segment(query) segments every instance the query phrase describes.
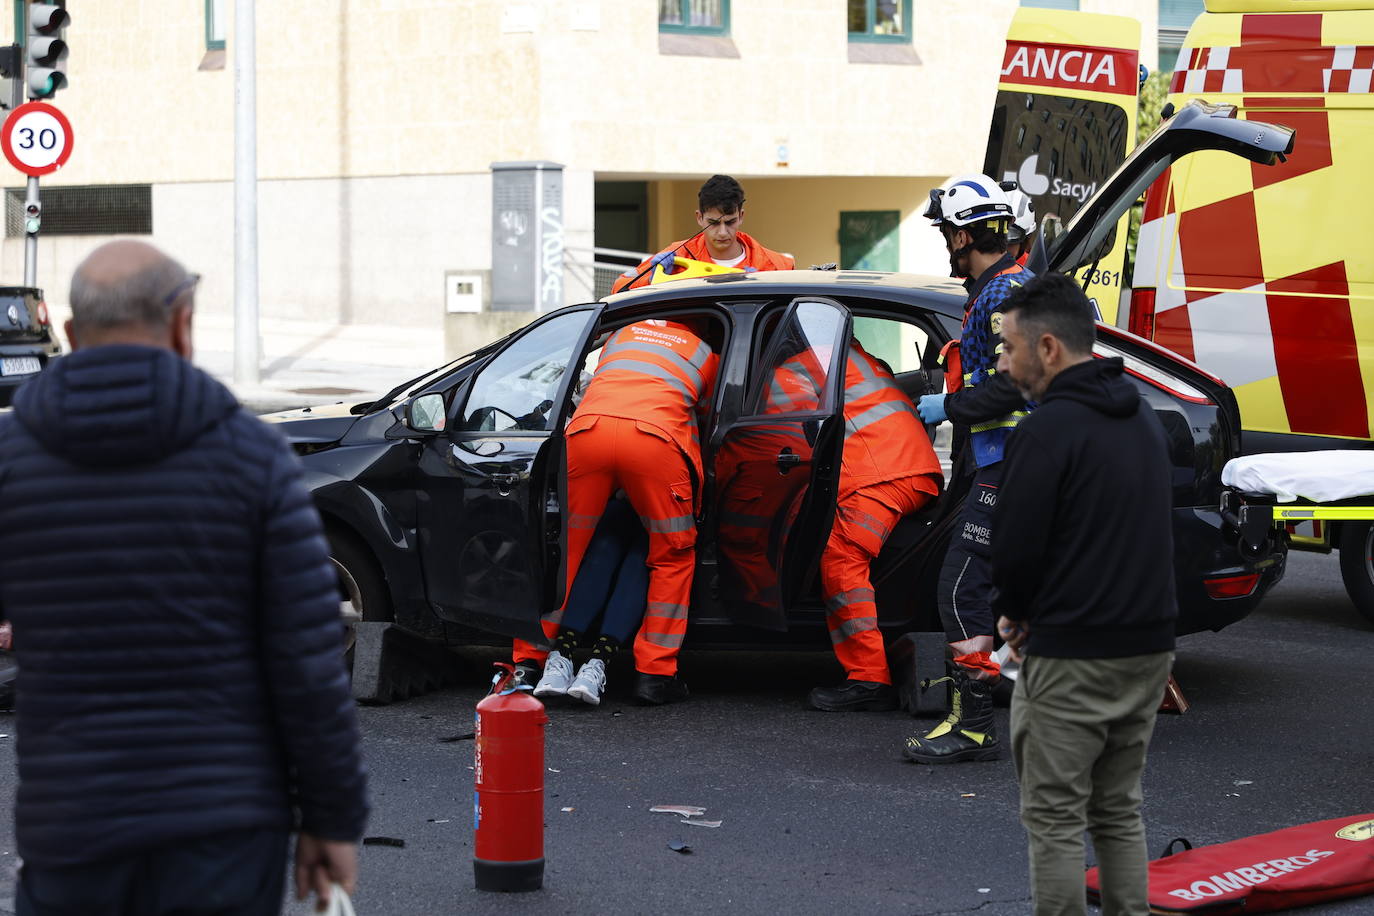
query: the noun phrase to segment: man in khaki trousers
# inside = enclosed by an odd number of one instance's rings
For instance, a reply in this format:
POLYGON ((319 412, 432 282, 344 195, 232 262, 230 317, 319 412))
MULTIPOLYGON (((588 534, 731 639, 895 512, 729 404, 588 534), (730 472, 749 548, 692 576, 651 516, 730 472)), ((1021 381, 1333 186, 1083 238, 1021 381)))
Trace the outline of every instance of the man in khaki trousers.
POLYGON ((1156 714, 1172 662, 1177 611, 1172 566, 1170 465, 1164 430, 1117 359, 1093 359, 1093 310, 1073 280, 1055 273, 1031 281, 1004 302, 999 374, 1006 371, 1036 409, 1021 422, 1008 444, 991 545, 999 631, 1014 650, 1025 655, 1012 701, 1011 738, 1021 791, 1021 817, 1028 834, 1032 894, 1036 916, 1085 913, 1084 830, 1091 834, 1101 877, 1104 916, 1147 913, 1147 859, 1141 815, 1141 776, 1156 714))

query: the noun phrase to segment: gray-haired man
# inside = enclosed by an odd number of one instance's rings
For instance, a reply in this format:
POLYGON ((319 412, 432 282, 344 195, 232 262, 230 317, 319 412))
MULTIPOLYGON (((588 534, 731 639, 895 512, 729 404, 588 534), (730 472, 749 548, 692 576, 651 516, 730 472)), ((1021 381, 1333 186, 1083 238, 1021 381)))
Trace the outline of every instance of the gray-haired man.
POLYGON ((0 616, 12 620, 18 661, 16 837, 23 862, 16 897, 18 914, 120 913, 254 915, 280 911, 289 831, 297 825, 296 880, 299 897, 312 887, 325 897, 333 880, 351 888, 367 808, 358 732, 341 657, 337 591, 321 529, 292 452, 273 431, 243 410, 223 386, 189 363, 195 276, 150 245, 122 240, 99 247, 78 267, 72 282, 71 353, 19 390, 13 415, 0 418, 0 616))

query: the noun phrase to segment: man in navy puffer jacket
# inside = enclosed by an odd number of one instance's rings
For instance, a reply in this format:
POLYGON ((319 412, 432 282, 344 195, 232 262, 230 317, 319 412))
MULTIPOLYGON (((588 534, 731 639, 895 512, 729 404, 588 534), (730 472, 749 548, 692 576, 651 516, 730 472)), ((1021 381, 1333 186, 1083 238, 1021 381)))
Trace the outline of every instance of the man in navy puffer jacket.
POLYGON ((325 896, 332 880, 351 888, 367 806, 359 733, 342 660, 339 598, 320 524, 294 456, 279 435, 240 407, 228 390, 189 362, 194 276, 148 244, 121 240, 100 247, 79 266, 72 281, 71 353, 18 391, 13 414, 0 419, 0 617, 11 619, 20 674, 17 690, 18 788, 14 823, 22 865, 16 899, 19 914, 267 914, 280 912, 289 832, 297 828, 297 896, 313 888, 325 896))

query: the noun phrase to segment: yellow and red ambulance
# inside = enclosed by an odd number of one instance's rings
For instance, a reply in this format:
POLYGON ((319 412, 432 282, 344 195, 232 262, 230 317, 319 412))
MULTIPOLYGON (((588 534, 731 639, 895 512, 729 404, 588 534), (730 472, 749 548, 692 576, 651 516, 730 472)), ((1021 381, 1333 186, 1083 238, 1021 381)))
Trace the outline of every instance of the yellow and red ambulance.
MULTIPOLYGON (((1130 17, 1019 7, 1009 28, 983 171, 997 180, 1012 180, 1031 197, 1038 221, 1055 225, 1067 224, 1136 146, 1137 97, 1140 83, 1139 51, 1142 27, 1130 17)), ((1126 255, 1128 216, 1124 215, 1098 265, 1088 265, 1081 272, 1086 291, 1104 322, 1116 323, 1126 255)))
POLYGON ((1237 118, 1281 124, 1296 131, 1296 146, 1286 162, 1266 168, 1217 152, 1199 153, 1175 164, 1149 189, 1136 253, 1126 327, 1207 367, 1233 387, 1241 407, 1247 453, 1370 446, 1374 414, 1374 252, 1361 211, 1374 196, 1374 93, 1374 2, 1347 0, 1211 0, 1189 31, 1172 78, 1169 100, 1177 106, 1196 98, 1237 107, 1237 118))

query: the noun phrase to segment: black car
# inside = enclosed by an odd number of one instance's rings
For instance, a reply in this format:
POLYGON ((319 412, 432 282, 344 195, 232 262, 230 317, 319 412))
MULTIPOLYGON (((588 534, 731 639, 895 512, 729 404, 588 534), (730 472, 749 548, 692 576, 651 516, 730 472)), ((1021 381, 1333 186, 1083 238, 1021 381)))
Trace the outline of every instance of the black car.
MULTIPOLYGON (((834 515, 842 426, 840 385, 817 410, 759 416, 759 390, 787 351, 780 342, 804 338, 840 358, 852 336, 888 364, 912 399, 943 385, 935 360, 945 342, 959 335, 965 292, 953 281, 907 275, 850 271, 791 271, 728 275, 673 282, 548 314, 510 336, 367 403, 276 415, 303 458, 346 594, 363 620, 391 620, 412 631, 489 641, 495 636, 541 639, 537 619, 562 596, 564 428, 579 387, 607 335, 635 320, 683 316, 705 319, 709 341, 721 356, 720 378, 703 444, 706 476, 688 644, 828 644, 815 570, 834 515), (754 429, 782 422, 800 432, 812 451, 750 456, 750 485, 778 488, 769 504, 781 506, 760 556, 740 557, 721 536, 721 504, 740 479, 740 442, 754 429), (775 578, 778 589, 760 588, 760 576, 775 578)), ((1240 452, 1241 425, 1235 398, 1223 382, 1176 355, 1116 328, 1099 325, 1097 354, 1121 356, 1132 379, 1162 421, 1170 440, 1180 634, 1221 628, 1246 616, 1283 574, 1284 546, 1275 540, 1243 555, 1218 513, 1222 467, 1240 452)), ((1292 147, 1291 131, 1233 119, 1226 109, 1192 103, 1143 144, 1047 248, 1043 234, 1031 264, 1045 270, 1078 270, 1110 247, 1117 218, 1172 161, 1196 149, 1222 149, 1265 163, 1292 147)), ((934 589, 961 493, 952 491, 896 528, 873 568, 880 626, 889 633, 939 629, 934 589)))
POLYGON ((54 334, 41 290, 30 287, 0 287, 0 406, 10 406, 17 387, 45 368, 48 362, 61 354, 61 346, 54 334))

